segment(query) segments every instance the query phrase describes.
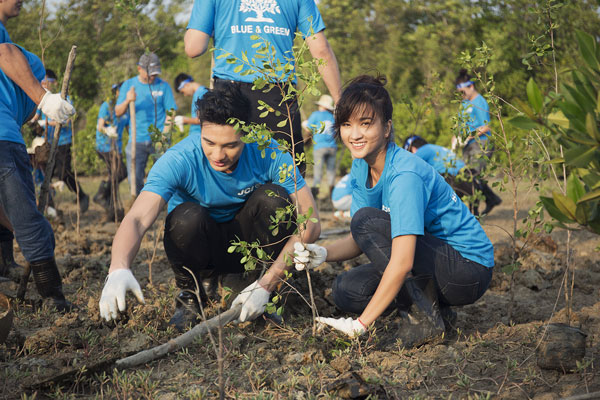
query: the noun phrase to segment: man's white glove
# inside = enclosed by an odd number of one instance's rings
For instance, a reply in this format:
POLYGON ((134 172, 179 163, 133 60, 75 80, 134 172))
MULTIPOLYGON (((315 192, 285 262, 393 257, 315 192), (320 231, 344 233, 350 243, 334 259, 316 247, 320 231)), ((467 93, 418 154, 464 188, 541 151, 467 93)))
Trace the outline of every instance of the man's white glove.
POLYGON ((39 119, 37 122, 40 127, 45 128, 46 126, 46 120, 42 119, 39 119))
POLYGON ((238 321, 243 322, 254 319, 263 314, 271 293, 264 288, 256 281, 241 292, 233 301, 231 306, 232 308, 237 305, 242 305, 242 309, 238 321))
POLYGON ((174 117, 174 122, 178 129, 182 132, 184 131, 184 116, 178 115, 174 117))
POLYGON ((316 321, 321 324, 327 325, 333 328, 342 332, 351 337, 355 337, 359 336, 365 332, 366 330, 365 326, 358 319, 346 318, 335 318, 317 317, 316 321))
POLYGON ((106 135, 110 138, 117 138, 118 136, 117 131, 117 127, 113 125, 109 126, 106 126, 104 130, 106 135))
POLYGON ((39 104, 38 108, 49 118, 59 123, 63 124, 67 122, 68 118, 75 114, 75 109, 69 102, 61 98, 60 94, 46 91, 39 104))
POLYGON ((119 311, 125 311, 126 307, 126 303, 125 299, 127 291, 131 290, 140 303, 145 303, 143 295, 139 284, 129 269, 119 269, 112 272, 107 276, 99 304, 100 316, 108 322, 112 319, 116 319, 118 315, 117 306, 119 311))
POLYGON ((301 271, 308 266, 310 269, 318 267, 321 264, 326 261, 327 255, 327 251, 325 247, 320 246, 316 244, 303 244, 300 242, 296 242, 294 245, 294 261, 296 270, 301 271))

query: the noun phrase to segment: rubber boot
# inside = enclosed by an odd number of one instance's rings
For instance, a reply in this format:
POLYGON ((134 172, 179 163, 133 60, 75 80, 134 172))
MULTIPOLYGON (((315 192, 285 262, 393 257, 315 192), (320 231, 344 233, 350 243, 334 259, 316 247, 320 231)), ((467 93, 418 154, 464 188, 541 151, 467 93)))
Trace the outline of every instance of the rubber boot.
MULTIPOLYGON (((183 266, 179 265, 171 264, 171 267, 174 273, 177 287, 182 290, 176 298, 175 311, 168 324, 173 325, 180 333, 184 330, 191 324, 195 324, 198 320, 200 313, 200 309, 197 297, 195 293, 196 289, 196 283, 193 276, 183 266)), ((218 284, 217 276, 211 273, 214 271, 206 271, 204 277, 197 277, 200 286, 198 289, 202 306, 205 307, 208 303, 209 297, 206 293, 216 293, 216 287, 218 284)))
POLYGON ((32 273, 38 292, 43 299, 44 303, 48 303, 49 305, 54 307, 60 312, 70 312, 74 307, 70 302, 66 300, 62 291, 62 287, 61 278, 54 258, 33 262, 30 263, 32 273))
POLYGON ((485 197, 486 207, 482 213, 483 214, 489 214, 493 208, 501 204, 502 202, 501 198, 495 194, 491 188, 485 182, 481 182, 480 187, 484 197, 485 197))
POLYGON ((85 193, 82 190, 80 186, 79 193, 79 203, 80 213, 82 214, 86 212, 88 210, 89 206, 89 196, 85 193))
POLYGON ((109 197, 110 185, 107 181, 102 181, 99 186, 98 189, 97 193, 94 195, 93 200, 95 203, 101 206, 106 209, 109 205, 109 201, 110 199, 109 197))
POLYGON ((440 307, 440 312, 445 328, 446 332, 456 331, 457 313, 450 306, 446 305, 440 307))
POLYGON ((192 326, 198 323, 200 319, 200 310, 196 295, 189 291, 185 290, 180 292, 176 299, 175 310, 169 322, 178 332, 182 332, 192 326))
POLYGON ((415 277, 407 278, 403 286, 406 295, 412 303, 407 311, 399 308, 400 313, 403 317, 399 327, 398 336, 398 340, 404 347, 409 348, 421 345, 442 338, 445 328, 443 320, 440 312, 435 284, 431 276, 417 276, 415 277))
POLYGON ((319 192, 319 188, 318 186, 316 187, 311 187, 311 192, 313 196, 314 199, 316 200, 318 197, 319 192))
POLYGON ((16 263, 14 259, 13 248, 13 240, 8 240, 0 241, 0 276, 7 278, 13 281, 18 283, 24 271, 24 267, 16 263))

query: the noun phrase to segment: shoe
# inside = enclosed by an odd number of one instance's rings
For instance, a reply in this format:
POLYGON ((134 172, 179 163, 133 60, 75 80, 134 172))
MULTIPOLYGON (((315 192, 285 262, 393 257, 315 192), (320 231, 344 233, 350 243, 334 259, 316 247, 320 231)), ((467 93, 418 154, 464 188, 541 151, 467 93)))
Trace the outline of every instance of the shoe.
POLYGON ((79 203, 80 213, 82 214, 86 212, 88 210, 89 206, 89 197, 87 194, 83 193, 81 194, 80 195, 79 203))
POLYGON ((219 297, 218 288, 219 290, 219 276, 215 274, 216 275, 201 279, 201 283, 204 293, 208 300, 214 301, 218 301, 219 297))
POLYGON ((456 330, 457 314, 450 306, 440 306, 440 313, 445 327, 445 331, 448 332, 456 330))
POLYGON ((185 289, 179 293, 176 299, 175 310, 168 324, 173 326, 178 332, 182 332, 192 326, 196 325, 200 319, 200 310, 196 296, 185 289))
POLYGON ((495 194, 491 188, 485 183, 481 183, 480 187, 483 195, 485 197, 486 207, 482 213, 483 214, 489 214, 493 208, 501 204, 502 202, 501 198, 495 194))
POLYGON ((0 241, 0 277, 3 277, 14 282, 20 282, 21 277, 24 272, 24 267, 16 263, 14 259, 13 248, 13 240, 0 241))
POLYGON ((108 182, 104 181, 102 181, 99 186, 97 193, 94 195, 93 199, 94 203, 95 203, 103 207, 103 208, 107 208, 109 205, 109 198, 108 194, 110 189, 110 186, 108 182))
POLYGON ((31 270, 38 292, 42 298, 44 303, 55 308, 62 313, 70 312, 75 308, 72 303, 66 300, 62 291, 62 287, 61 278, 54 258, 30 263, 31 270))
POLYGON ((314 199, 316 200, 318 196, 319 192, 319 187, 311 187, 311 192, 312 194, 314 199))

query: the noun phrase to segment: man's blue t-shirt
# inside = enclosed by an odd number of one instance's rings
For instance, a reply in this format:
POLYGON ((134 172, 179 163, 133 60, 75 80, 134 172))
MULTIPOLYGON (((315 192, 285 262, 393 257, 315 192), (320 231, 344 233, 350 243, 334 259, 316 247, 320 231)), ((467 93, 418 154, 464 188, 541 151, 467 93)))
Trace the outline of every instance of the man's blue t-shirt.
MULTIPOLYGON (((157 127, 159 131, 163 130, 167 111, 173 109, 177 110, 177 108, 171 88, 165 81, 157 77, 153 84, 147 84, 140 82, 139 77, 136 76, 123 82, 120 88, 119 96, 116 103, 120 104, 125 101, 127 93, 131 87, 135 87, 136 97, 135 103, 136 133, 136 142, 147 142, 151 140, 151 136, 149 132, 150 125, 157 127)), ((129 143, 131 143, 131 134, 129 138, 129 143)))
MULTIPOLYGON (((192 118, 197 118, 197 113, 196 104, 198 100, 202 98, 204 94, 208 92, 207 88, 201 85, 196 89, 193 95, 192 103, 191 108, 191 114, 192 118)), ((201 134, 201 125, 191 124, 189 131, 189 135, 197 134, 201 134)))
POLYGON ((219 58, 220 53, 227 52, 241 60, 245 51, 250 63, 254 57, 256 64, 262 67, 263 58, 255 58, 257 48, 251 46, 262 41, 251 40, 252 35, 257 35, 264 39, 269 41, 276 51, 275 58, 283 65, 287 63, 285 57, 291 58, 294 38, 297 29, 305 38, 326 29, 314 0, 262 0, 258 1, 242 0, 195 0, 190 20, 187 28, 201 31, 214 38, 214 46, 217 50, 213 72, 213 76, 223 79, 244 82, 252 82, 255 78, 254 74, 243 76, 240 71, 236 72, 237 64, 230 64, 225 60, 230 57, 219 58))
POLYGON ((420 158, 391 143, 387 149, 384 170, 377 184, 371 188, 367 187, 369 168, 367 163, 362 159, 355 159, 351 168, 352 200, 351 215, 363 207, 373 207, 390 213, 392 238, 403 235, 422 235, 426 232, 448 243, 464 257, 488 267, 494 266, 494 252, 493 247, 481 226, 462 201, 436 170, 420 158))
POLYGON ((315 111, 310 116, 308 120, 308 127, 313 133, 312 139, 314 144, 313 149, 326 148, 337 148, 337 144, 334 135, 334 115, 329 111, 315 111), (321 130, 322 124, 324 125, 322 132, 321 130))
MULTIPOLYGON (((172 211, 176 206, 184 202, 194 202, 208 209, 210 216, 220 223, 231 220, 256 188, 266 183, 274 183, 284 187, 290 195, 295 189, 293 176, 288 176, 280 183, 280 169, 284 164, 293 165, 292 157, 287 153, 276 150, 267 149, 265 158, 261 156, 261 151, 256 143, 245 144, 236 168, 232 173, 215 171, 205 157, 201 145, 201 135, 191 135, 168 150, 163 156, 159 158, 150 171, 143 190, 159 194, 168 204, 168 212, 172 211), (276 155, 275 160, 270 156, 273 150, 276 155)), ((306 184, 297 169, 297 189, 301 189, 306 184)), ((276 148, 277 144, 273 139, 271 147, 276 148)))
MULTIPOLYGON (((116 143, 117 151, 120 152, 122 148, 122 136, 124 128, 129 124, 129 116, 128 112, 117 118, 114 108, 111 109, 109 103, 105 101, 101 105, 98 116, 98 121, 101 117, 104 121, 104 126, 116 125, 118 137, 116 143)), ((96 130, 96 149, 100 152, 111 152, 110 144, 111 146, 110 140, 106 134, 96 130)))
MULTIPOLYGON (((472 100, 463 100, 461 104, 461 109, 462 117, 465 121, 470 134, 474 132, 480 127, 489 124, 490 118, 489 107, 485 99, 479 94, 472 100)), ((479 141, 487 140, 491 133, 489 131, 485 134, 480 136, 479 141)), ((471 139, 467 144, 467 145, 471 143, 476 139, 471 139)))
MULTIPOLYGON (((69 119, 66 123, 61 125, 60 135, 58 143, 59 146, 71 144, 72 142, 72 132, 71 123, 69 119)), ((40 120, 46 121, 47 131, 47 139, 49 143, 52 143, 56 126, 49 125, 49 121, 50 122, 54 121, 48 117, 39 109, 36 112, 40 120)), ((71 100, 69 96, 67 96, 67 100, 72 104, 71 100)))
POLYGON ((350 174, 346 174, 334 187, 332 193, 332 201, 336 201, 348 195, 352 195, 352 187, 351 183, 350 174))
POLYGON ((449 149, 435 144, 425 144, 417 150, 415 154, 432 166, 441 174, 447 173, 455 177, 465 165, 463 161, 457 158, 456 154, 449 149))
MULTIPOLYGON (((10 79, 6 75, 1 69, 0 72, 0 140, 9 141, 25 145, 21 132, 21 126, 28 120, 32 113, 36 108, 36 104, 27 96, 23 90, 10 79)), ((45 76, 45 70, 41 61, 38 57, 19 46, 14 45, 22 51, 36 79, 40 82, 45 76)))
POLYGON ((0 20, 0 43, 12 43, 12 42, 6 29, 0 20))

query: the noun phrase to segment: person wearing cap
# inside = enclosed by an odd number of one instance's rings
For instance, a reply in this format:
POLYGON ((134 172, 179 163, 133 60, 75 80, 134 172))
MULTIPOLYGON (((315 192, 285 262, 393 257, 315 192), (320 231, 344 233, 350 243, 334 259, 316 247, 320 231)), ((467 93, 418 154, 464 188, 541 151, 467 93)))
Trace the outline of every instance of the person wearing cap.
POLYGON ((119 95, 119 92, 122 82, 111 85, 111 97, 101 105, 98 116, 96 129, 96 151, 100 158, 105 162, 108 172, 108 180, 101 181, 97 192, 93 199, 96 203, 100 205, 105 209, 107 220, 113 220, 116 214, 119 221, 123 216, 123 209, 118 206, 119 190, 119 183, 127 177, 127 169, 123 162, 121 154, 122 148, 122 136, 124 128, 129 124, 129 112, 117 117, 115 110, 115 102, 119 95))
POLYGON ((196 102, 209 90, 195 81, 190 75, 183 73, 179 73, 175 79, 174 86, 177 92, 181 93, 185 96, 192 96, 191 117, 177 115, 174 119, 174 124, 183 132, 183 125, 190 124, 189 135, 201 133, 201 126, 199 118, 197 117, 196 102))
POLYGON ((336 162, 337 144, 335 138, 333 109, 334 111, 334 105, 332 97, 328 95, 322 95, 317 103, 319 109, 312 113, 307 120, 303 122, 303 128, 311 135, 313 143, 314 174, 312 192, 314 197, 320 194, 321 183, 323 172, 323 165, 325 165, 326 175, 326 183, 325 190, 321 190, 322 198, 327 198, 332 192, 335 180, 336 172, 336 162))
MULTIPOLYGON (((123 82, 116 102, 115 113, 118 118, 127 112, 130 103, 135 104, 136 137, 136 163, 135 167, 136 173, 135 179, 136 195, 140 192, 144 183, 145 170, 148 158, 153 151, 153 145, 151 140, 150 125, 154 126, 160 131, 165 131, 169 126, 165 124, 167 116, 167 111, 177 108, 171 88, 168 83, 158 77, 161 73, 161 66, 158 56, 153 53, 144 53, 140 58, 137 65, 138 75, 123 82)), ((126 149, 128 179, 132 183, 131 168, 131 134, 126 149)))
MULTIPOLYGON (((60 134, 55 159, 55 165, 52 176, 64 182, 71 191, 79 196, 79 206, 81 214, 86 212, 89 206, 89 197, 84 191, 81 185, 76 181, 72 166, 72 125, 69 120, 65 123, 61 124, 60 134)), ((60 124, 51 118, 38 109, 36 115, 32 119, 32 123, 37 122, 46 132, 47 142, 52 143, 56 127, 60 124)), ((41 84, 48 90, 54 90, 57 85, 57 77, 55 72, 50 69, 46 69, 46 75, 41 84)), ((71 102, 68 95, 66 101, 71 102)))
MULTIPOLYGON (((293 100, 283 102, 280 90, 275 88, 265 93, 261 90, 252 90, 253 82, 259 75, 237 70, 239 65, 228 63, 227 58, 218 56, 229 53, 241 60, 245 56, 250 60, 256 58, 258 41, 253 39, 254 34, 269 42, 276 52, 274 63, 287 64, 292 52, 296 31, 300 32, 306 43, 313 58, 322 60, 319 71, 328 90, 334 101, 340 97, 341 81, 336 57, 324 34, 325 26, 314 0, 301 0, 271 1, 268 5, 264 2, 249 2, 245 0, 195 0, 184 40, 186 54, 190 57, 200 56, 207 51, 210 37, 214 37, 215 63, 212 73, 216 89, 226 81, 236 82, 246 96, 250 99, 252 106, 251 122, 263 124, 274 133, 275 140, 284 140, 291 145, 293 138, 295 154, 302 153, 304 149, 300 114, 297 101, 293 100), (264 110, 258 108, 263 101, 274 110, 265 117, 260 117, 264 110), (288 114, 288 109, 291 114, 292 124, 287 123, 283 128, 277 126, 288 114)), ((300 169, 304 172, 305 164, 301 162, 300 169)))
MULTIPOLYGON (((49 223, 37 209, 31 164, 25 143, 21 133, 21 126, 33 116, 36 106, 56 121, 64 122, 75 113, 73 106, 61 98, 59 94, 48 91, 40 84, 45 75, 44 65, 37 56, 21 47, 10 42, 8 36, 2 34, 0 46, 0 177, 0 223, 3 227, 4 234, 0 236, 0 245, 4 270, 18 268, 14 263, 12 238, 13 234, 17 241, 24 257, 30 266, 38 292, 46 304, 63 312, 71 310, 72 306, 65 298, 62 289, 62 281, 54 257, 54 234, 49 223)), ((8 18, 16 17, 20 10, 20 3, 12 1, 2 1, 0 5, 0 22, 5 25, 8 18)))
MULTIPOLYGON (((468 136, 462 150, 462 154, 467 164, 476 174, 480 175, 485 169, 487 162, 493 154, 493 144, 489 139, 491 135, 491 130, 488 124, 490 120, 489 107, 485 99, 477 91, 471 76, 463 69, 459 74, 455 81, 456 89, 460 92, 463 99, 458 119, 464 121, 468 136)), ((489 214, 493 208, 502 202, 501 198, 495 194, 491 188, 482 180, 481 183, 481 189, 485 198, 486 204, 483 214, 489 214)), ((453 149, 460 144, 460 139, 453 136, 453 149)))

